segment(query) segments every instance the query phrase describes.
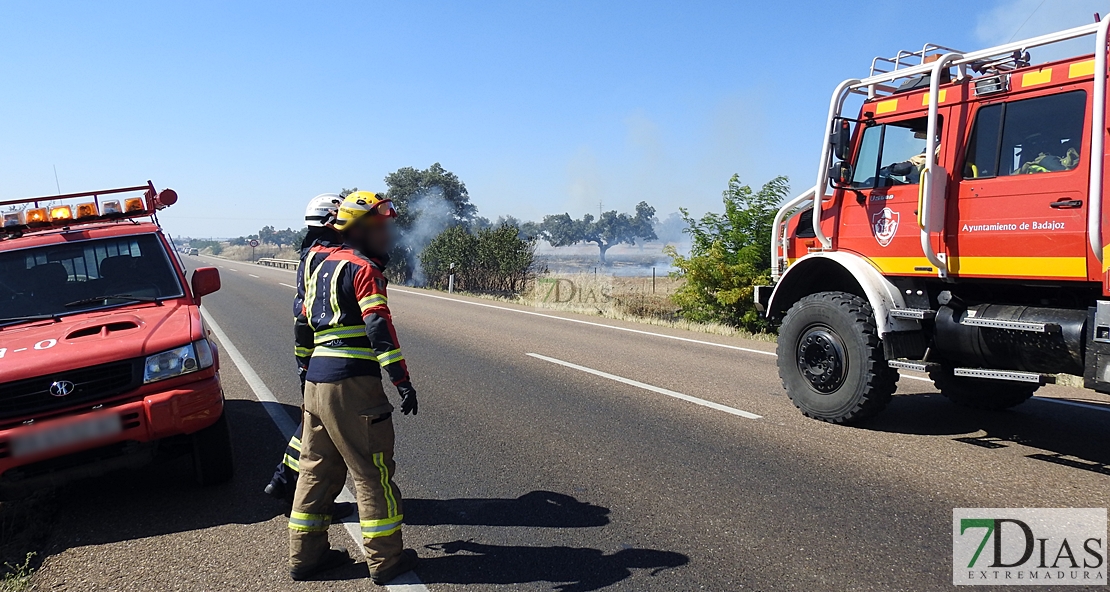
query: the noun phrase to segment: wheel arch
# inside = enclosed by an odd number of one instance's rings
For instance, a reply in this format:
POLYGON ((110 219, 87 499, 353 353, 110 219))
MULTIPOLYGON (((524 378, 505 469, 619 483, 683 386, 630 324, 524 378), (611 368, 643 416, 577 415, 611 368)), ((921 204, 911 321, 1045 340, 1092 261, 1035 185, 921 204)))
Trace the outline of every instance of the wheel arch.
POLYGON ((889 311, 905 307, 905 301, 899 290, 863 257, 845 252, 815 252, 802 257, 789 267, 776 285, 767 305, 767 317, 773 320, 780 320, 789 308, 800 299, 810 294, 829 291, 841 291, 857 295, 867 300, 874 312, 877 328, 880 336, 893 331, 915 331, 921 329, 919 321, 892 317, 889 311))

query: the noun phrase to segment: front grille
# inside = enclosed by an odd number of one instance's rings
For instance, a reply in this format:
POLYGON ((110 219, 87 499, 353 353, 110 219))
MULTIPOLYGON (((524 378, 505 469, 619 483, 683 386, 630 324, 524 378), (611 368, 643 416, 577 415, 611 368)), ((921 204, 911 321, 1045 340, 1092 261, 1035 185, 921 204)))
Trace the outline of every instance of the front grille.
POLYGON ((112 397, 138 387, 141 382, 141 360, 128 360, 89 367, 18 381, 0 384, 0 419, 40 414, 112 397), (55 381, 67 381, 74 384, 73 392, 65 396, 53 396, 49 390, 55 381))

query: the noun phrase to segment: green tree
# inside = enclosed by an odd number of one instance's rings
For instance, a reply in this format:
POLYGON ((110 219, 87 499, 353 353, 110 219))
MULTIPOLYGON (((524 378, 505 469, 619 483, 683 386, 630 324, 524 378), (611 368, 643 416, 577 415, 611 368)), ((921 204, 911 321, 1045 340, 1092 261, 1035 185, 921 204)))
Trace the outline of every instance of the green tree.
POLYGON ((448 227, 460 224, 466 226, 477 216, 477 208, 469 201, 469 195, 464 183, 453 173, 445 169, 438 162, 423 170, 410 167, 404 167, 386 176, 384 180, 387 186, 386 194, 392 201, 398 213, 396 222, 398 235, 397 245, 392 253, 388 272, 391 278, 402 283, 407 283, 415 273, 420 254, 431 239, 448 227))
POLYGON ((738 175, 734 175, 723 193, 724 213, 708 213, 699 219, 693 218, 686 209, 679 209, 692 239, 691 253, 684 257, 669 245, 665 250, 678 270, 676 275, 686 280, 673 298, 685 318, 700 322, 721 322, 753 331, 767 330, 768 324, 755 309, 753 302, 754 285, 769 283, 771 226, 779 205, 789 194, 788 178, 782 176, 774 178, 755 191, 740 182, 738 175))
POLYGON ((398 211, 398 224, 403 228, 409 228, 414 224, 416 216, 409 209, 415 199, 433 192, 447 201, 457 222, 466 224, 478 213, 476 207, 470 203, 468 192, 464 183, 453 173, 444 169, 438 161, 423 171, 412 167, 404 167, 386 176, 387 194, 398 211))
POLYGON ((619 244, 635 245, 637 239, 647 241, 656 239, 652 224, 656 210, 645 202, 640 202, 635 209, 635 214, 619 213, 614 210, 604 212, 596 219, 590 214, 585 214, 581 219, 575 220, 568 213, 545 216, 540 228, 540 236, 549 242, 553 247, 566 246, 583 242, 596 244, 599 248, 599 258, 601 263, 606 263, 605 254, 613 246, 619 244))

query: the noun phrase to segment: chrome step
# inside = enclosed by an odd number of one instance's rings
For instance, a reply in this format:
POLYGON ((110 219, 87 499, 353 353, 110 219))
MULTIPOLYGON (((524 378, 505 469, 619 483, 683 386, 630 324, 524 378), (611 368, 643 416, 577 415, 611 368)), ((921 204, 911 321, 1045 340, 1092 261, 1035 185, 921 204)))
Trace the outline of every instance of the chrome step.
POLYGON ((919 320, 930 320, 936 317, 936 311, 927 309, 921 309, 903 308, 901 309, 892 309, 889 311, 889 315, 896 318, 919 320))
POLYGON ((896 359, 887 361, 889 367, 899 369, 909 370, 926 373, 936 364, 931 363, 901 359, 896 359))
POLYGON ((960 321, 961 325, 997 329, 1043 333, 1059 331, 1061 327, 1055 323, 1032 322, 987 318, 966 317, 960 321))
POLYGON ((954 368, 952 373, 956 376, 985 379, 1010 381, 1030 383, 1043 384, 1054 382, 1053 377, 1044 375, 1039 373, 1018 371, 968 368, 954 368))

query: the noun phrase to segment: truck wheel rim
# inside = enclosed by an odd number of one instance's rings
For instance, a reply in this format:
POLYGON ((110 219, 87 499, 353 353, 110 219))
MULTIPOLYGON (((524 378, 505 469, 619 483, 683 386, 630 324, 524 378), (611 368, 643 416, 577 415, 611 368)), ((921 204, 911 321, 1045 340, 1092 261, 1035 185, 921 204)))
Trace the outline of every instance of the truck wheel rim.
POLYGON ((845 349, 842 341, 830 328, 822 326, 813 326, 804 331, 797 345, 797 361, 799 369, 815 390, 821 393, 832 393, 844 383, 846 363, 845 349))

